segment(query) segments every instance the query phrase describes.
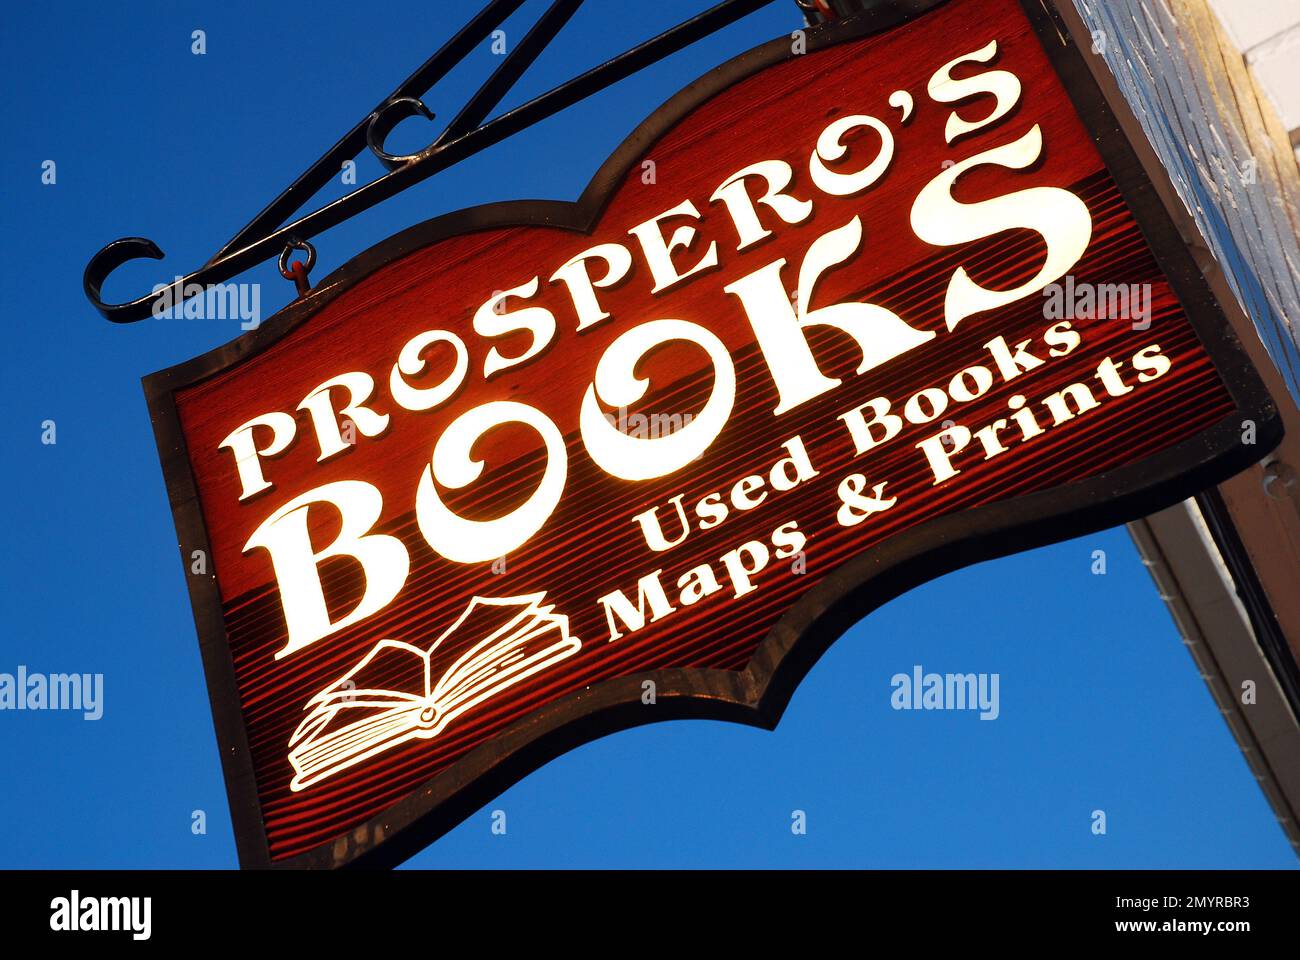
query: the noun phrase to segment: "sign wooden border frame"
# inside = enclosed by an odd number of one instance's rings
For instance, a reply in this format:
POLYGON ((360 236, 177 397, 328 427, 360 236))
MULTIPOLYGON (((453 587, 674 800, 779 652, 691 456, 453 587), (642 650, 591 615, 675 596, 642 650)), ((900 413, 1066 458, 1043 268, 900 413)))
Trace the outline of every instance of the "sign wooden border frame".
MULTIPOLYGON (((686 718, 725 720, 773 729, 799 683, 829 646, 862 617, 894 596, 963 566, 1052 543, 1136 519, 1193 495, 1262 459, 1282 438, 1282 420, 1223 315, 1240 309, 1100 57, 1088 65, 1089 32, 1068 0, 1019 0, 1022 7, 1192 325, 1237 407, 1237 414, 1171 449, 1082 482, 934 519, 853 557, 804 595, 770 630, 743 672, 675 668, 609 680, 552 702, 521 719, 364 824, 303 854, 273 863, 265 833, 215 574, 187 576, 225 777, 239 859, 242 867, 311 868, 396 865, 445 833, 502 791, 559 755, 605 735, 647 723, 686 718), (1242 444, 1239 417, 1256 421, 1257 443, 1242 444), (652 708, 641 704, 642 682, 655 681, 658 701, 652 708)), ((411 251, 446 238, 482 229, 538 225, 590 232, 626 171, 657 138, 712 95, 793 55, 789 38, 781 37, 738 56, 688 85, 647 118, 604 163, 576 202, 528 201, 494 203, 446 214, 405 230, 357 256, 252 333, 143 380, 182 554, 211 549, 173 394, 265 350, 361 279, 411 251)), ((891 7, 806 30, 809 52, 889 29, 942 5, 945 0, 895 0, 891 7)))

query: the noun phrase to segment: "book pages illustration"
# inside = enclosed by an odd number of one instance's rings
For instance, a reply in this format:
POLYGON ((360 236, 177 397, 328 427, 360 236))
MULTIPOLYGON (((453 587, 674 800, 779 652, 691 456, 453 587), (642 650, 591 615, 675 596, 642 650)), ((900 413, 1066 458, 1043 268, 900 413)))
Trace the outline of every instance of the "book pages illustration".
POLYGON ((554 613, 553 605, 543 605, 544 592, 505 598, 474 597, 456 621, 426 649, 393 639, 382 639, 348 673, 312 697, 303 709, 309 712, 290 738, 289 760, 294 770, 291 789, 296 792, 412 739, 433 739, 461 714, 582 649, 580 640, 570 635, 568 617, 554 613), (434 680, 431 663, 437 651, 449 641, 456 642, 467 635, 481 637, 434 680), (376 679, 387 678, 383 686, 376 679))

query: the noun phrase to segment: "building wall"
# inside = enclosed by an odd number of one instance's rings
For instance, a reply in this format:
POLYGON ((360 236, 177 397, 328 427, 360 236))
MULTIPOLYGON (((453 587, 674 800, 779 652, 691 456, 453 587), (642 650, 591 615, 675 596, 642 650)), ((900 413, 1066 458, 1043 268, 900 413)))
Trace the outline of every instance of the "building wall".
POLYGON ((1210 0, 1210 5, 1232 42, 1242 55, 1252 78, 1273 107, 1287 132, 1296 155, 1300 159, 1300 3, 1295 0, 1210 0))
POLYGON ((1169 173, 1176 190, 1195 219, 1212 255, 1219 261, 1294 399, 1300 399, 1300 351, 1296 328, 1300 320, 1300 177, 1290 134, 1300 122, 1300 2, 1290 0, 1176 0, 1074 0, 1093 37, 1093 50, 1103 56, 1169 173), (1213 6, 1228 12, 1226 24, 1220 23, 1213 6))
POLYGON ((1072 0, 1092 38, 1093 52, 1104 58, 1205 242, 1197 260, 1216 260, 1245 313, 1237 331, 1279 407, 1288 433, 1279 449, 1212 492, 1130 525, 1130 530, 1209 689, 1291 842, 1300 853, 1300 694, 1300 588, 1300 409, 1300 355, 1295 328, 1300 321, 1300 176, 1295 149, 1300 116, 1300 0, 1072 0))

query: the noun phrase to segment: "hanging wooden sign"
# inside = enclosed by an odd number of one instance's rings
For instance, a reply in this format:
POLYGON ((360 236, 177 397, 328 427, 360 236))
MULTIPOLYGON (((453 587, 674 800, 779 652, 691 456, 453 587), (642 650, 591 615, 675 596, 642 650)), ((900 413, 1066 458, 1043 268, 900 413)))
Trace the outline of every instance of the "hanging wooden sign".
POLYGON ((145 380, 184 557, 202 549, 212 568, 189 579, 244 864, 317 866, 396 863, 555 754, 612 731, 658 720, 704 716, 773 727, 801 678, 838 634, 891 596, 962 565, 1114 525, 1172 503, 1257 461, 1279 440, 1280 424, 1157 192, 1151 153, 1116 126, 1122 102, 1091 78, 1074 13, 1011 0, 952 0, 920 16, 870 15, 777 39, 718 68, 667 101, 607 160, 578 202, 497 203, 436 218, 366 251, 253 333, 145 380))

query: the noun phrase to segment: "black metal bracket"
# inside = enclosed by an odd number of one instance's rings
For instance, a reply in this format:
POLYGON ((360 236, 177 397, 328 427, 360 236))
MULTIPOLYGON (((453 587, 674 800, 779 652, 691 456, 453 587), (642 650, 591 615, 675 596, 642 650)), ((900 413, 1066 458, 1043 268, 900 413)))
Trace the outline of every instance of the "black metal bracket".
POLYGON ((775 0, 723 0, 704 12, 486 123, 486 118, 582 4, 582 0, 555 0, 431 144, 414 154, 396 155, 384 151, 384 140, 400 121, 415 116, 435 119, 420 98, 521 6, 524 0, 490 0, 481 11, 217 252, 204 266, 147 295, 121 303, 105 303, 100 293, 107 277, 124 263, 137 259, 164 259, 163 251, 151 240, 137 236, 114 240, 95 254, 84 269, 83 284, 86 296, 105 318, 116 323, 131 323, 152 315, 156 304, 175 306, 183 301, 186 288, 221 283, 296 246, 470 156, 504 140, 758 10, 775 0), (369 149, 390 172, 290 223, 283 223, 336 176, 346 161, 369 149))

